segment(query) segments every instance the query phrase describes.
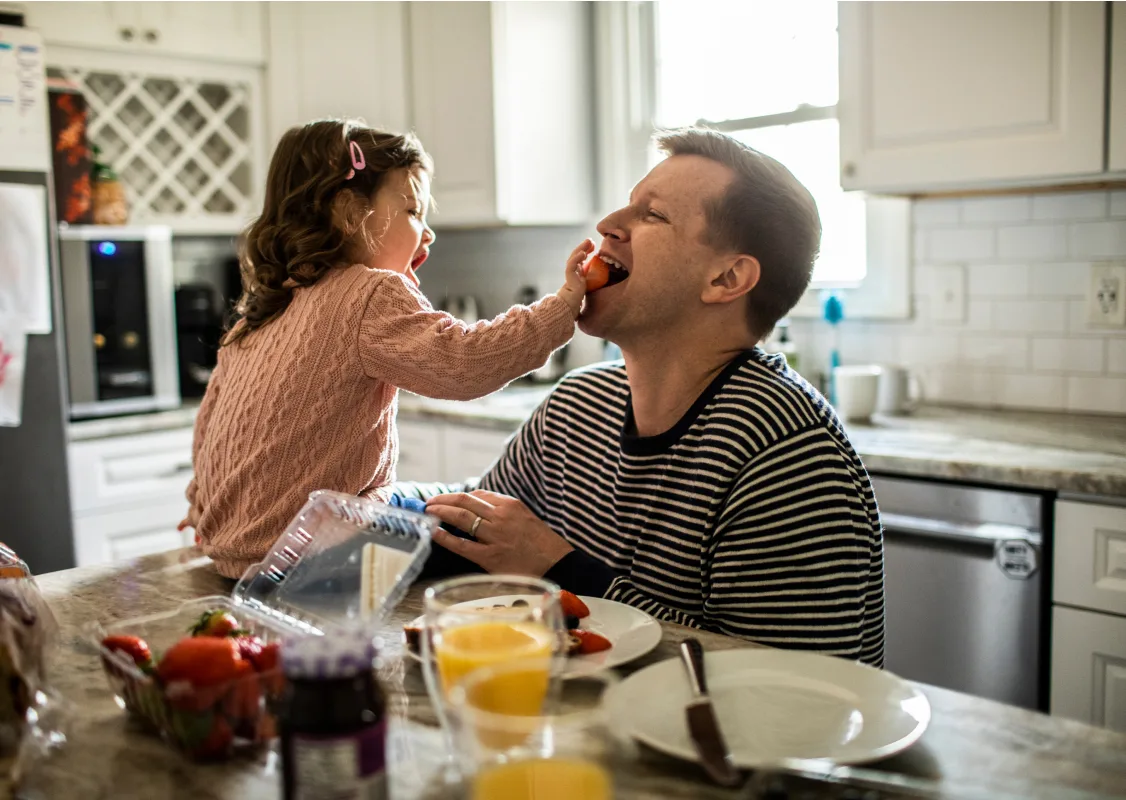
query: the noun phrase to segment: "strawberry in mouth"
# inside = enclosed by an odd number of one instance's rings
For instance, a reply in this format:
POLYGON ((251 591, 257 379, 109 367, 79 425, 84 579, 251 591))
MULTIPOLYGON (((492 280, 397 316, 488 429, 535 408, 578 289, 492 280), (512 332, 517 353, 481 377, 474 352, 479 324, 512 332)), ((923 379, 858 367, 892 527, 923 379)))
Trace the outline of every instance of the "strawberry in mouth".
POLYGON ((604 253, 599 253, 591 259, 587 269, 586 280, 588 292, 594 292, 606 287, 620 283, 629 278, 629 271, 616 259, 604 253))

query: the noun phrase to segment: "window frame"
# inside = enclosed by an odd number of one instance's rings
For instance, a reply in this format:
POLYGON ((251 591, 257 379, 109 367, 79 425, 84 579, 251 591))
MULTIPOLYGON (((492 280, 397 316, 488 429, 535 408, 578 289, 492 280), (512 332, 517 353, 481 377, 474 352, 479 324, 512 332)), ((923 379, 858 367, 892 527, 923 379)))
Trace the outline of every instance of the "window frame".
MULTIPOLYGON (((656 124, 656 17, 654 0, 614 0, 594 4, 598 188, 600 217, 617 208, 648 169, 648 158, 653 135, 660 130, 656 124)), ((843 301, 846 319, 906 319, 911 317, 912 243, 911 204, 910 198, 865 194, 867 260, 865 277, 860 283, 812 285, 788 316, 799 318, 820 318, 823 296, 832 291, 843 301)), ((727 133, 839 117, 840 101, 847 96, 842 91, 836 106, 803 105, 791 111, 735 120, 699 120, 697 124, 727 133)))

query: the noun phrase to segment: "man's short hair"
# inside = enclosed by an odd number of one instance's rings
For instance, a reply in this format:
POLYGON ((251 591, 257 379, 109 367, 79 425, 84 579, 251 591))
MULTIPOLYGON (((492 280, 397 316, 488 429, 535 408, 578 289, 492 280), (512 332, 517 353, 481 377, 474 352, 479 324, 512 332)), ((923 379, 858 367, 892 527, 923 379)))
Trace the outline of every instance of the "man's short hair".
POLYGON ((807 189, 780 162, 720 132, 699 128, 686 128, 658 134, 657 145, 668 155, 698 155, 720 163, 734 171, 734 178, 723 194, 705 205, 706 223, 706 243, 718 250, 754 256, 762 268, 759 282, 747 296, 751 331, 758 337, 765 336, 797 303, 808 287, 820 246, 822 228, 815 200, 807 189))

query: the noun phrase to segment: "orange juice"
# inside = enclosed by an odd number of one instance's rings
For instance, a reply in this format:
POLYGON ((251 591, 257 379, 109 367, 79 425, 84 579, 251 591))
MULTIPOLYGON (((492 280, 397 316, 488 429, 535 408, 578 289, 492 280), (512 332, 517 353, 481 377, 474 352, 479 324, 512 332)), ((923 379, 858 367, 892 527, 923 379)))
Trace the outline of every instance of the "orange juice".
POLYGON ((601 767, 589 762, 560 759, 538 759, 500 765, 483 770, 474 777, 472 800, 611 800, 612 795, 609 777, 601 767))
POLYGON ((546 626, 521 622, 484 621, 443 629, 435 646, 435 657, 443 688, 446 693, 470 672, 483 667, 520 660, 529 663, 528 669, 513 670, 494 680, 485 682, 476 688, 470 702, 476 709, 503 714, 531 715, 540 713, 547 692, 554 635, 546 626))

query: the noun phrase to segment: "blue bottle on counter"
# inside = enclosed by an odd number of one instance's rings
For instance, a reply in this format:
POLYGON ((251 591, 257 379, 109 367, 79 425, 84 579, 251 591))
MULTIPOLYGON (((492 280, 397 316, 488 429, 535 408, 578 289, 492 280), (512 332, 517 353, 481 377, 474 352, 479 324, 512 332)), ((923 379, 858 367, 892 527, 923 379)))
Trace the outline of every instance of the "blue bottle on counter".
POLYGON ((283 797, 287 800, 383 800, 388 797, 386 769, 387 701, 374 672, 375 650, 369 634, 353 633, 302 637, 284 642, 281 659, 288 685, 279 709, 279 730, 282 761, 283 797))

